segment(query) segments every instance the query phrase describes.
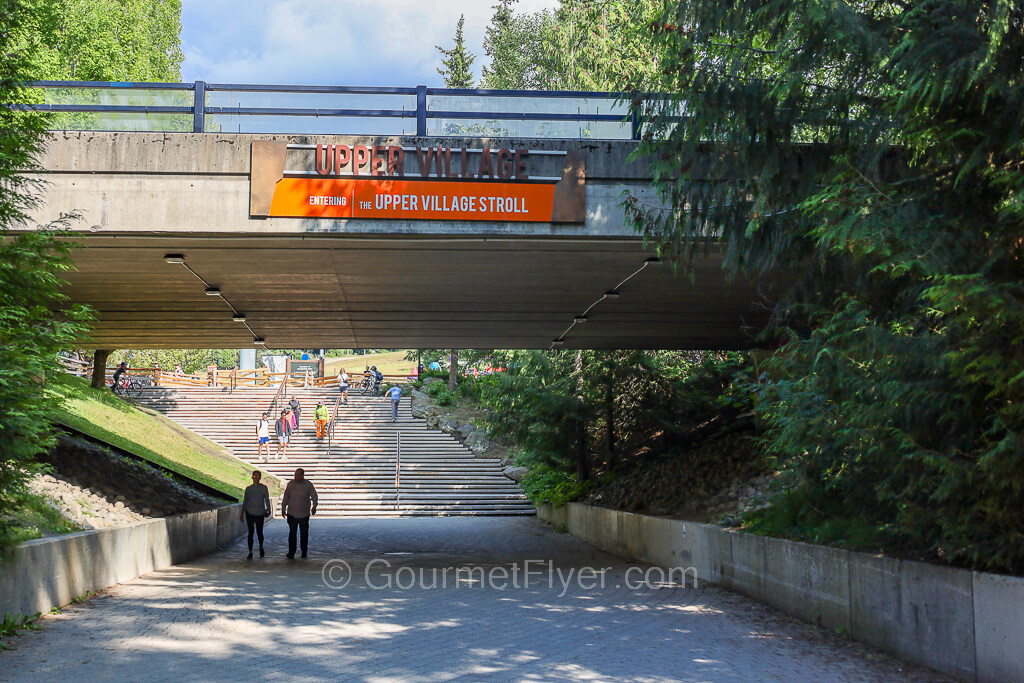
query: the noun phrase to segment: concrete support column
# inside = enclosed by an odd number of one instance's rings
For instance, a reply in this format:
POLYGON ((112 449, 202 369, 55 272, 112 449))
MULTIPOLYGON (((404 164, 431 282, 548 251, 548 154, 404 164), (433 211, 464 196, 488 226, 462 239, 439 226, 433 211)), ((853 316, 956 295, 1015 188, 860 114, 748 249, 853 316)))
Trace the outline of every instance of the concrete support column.
POLYGON ((256 349, 249 348, 251 349, 239 349, 239 370, 256 370, 256 349))

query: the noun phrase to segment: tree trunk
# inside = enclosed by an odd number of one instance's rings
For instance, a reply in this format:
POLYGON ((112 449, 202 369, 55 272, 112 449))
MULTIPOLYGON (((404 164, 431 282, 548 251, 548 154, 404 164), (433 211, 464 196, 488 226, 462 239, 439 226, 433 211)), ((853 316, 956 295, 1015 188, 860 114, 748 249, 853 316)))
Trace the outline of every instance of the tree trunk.
POLYGON ((578 481, 583 482, 590 479, 590 466, 586 448, 586 405, 584 393, 584 365, 582 351, 578 349, 575 361, 577 376, 577 387, 578 413, 576 417, 576 466, 578 481))
POLYGON ((615 416, 614 405, 613 382, 611 372, 611 368, 609 368, 605 380, 605 414, 608 457, 608 464, 610 468, 615 466, 617 458, 615 433, 614 424, 615 416))
POLYGON ((457 386, 458 362, 458 354, 457 349, 451 349, 450 354, 450 361, 449 374, 448 389, 453 392, 457 386))
POLYGON ((107 361, 111 351, 109 350, 97 350, 94 352, 93 365, 93 371, 91 385, 94 388, 101 389, 105 388, 105 377, 107 361))
POLYGON ((586 450, 586 437, 585 422, 581 416, 577 423, 577 459, 576 466, 578 481, 583 482, 588 481, 591 475, 589 461, 586 450))

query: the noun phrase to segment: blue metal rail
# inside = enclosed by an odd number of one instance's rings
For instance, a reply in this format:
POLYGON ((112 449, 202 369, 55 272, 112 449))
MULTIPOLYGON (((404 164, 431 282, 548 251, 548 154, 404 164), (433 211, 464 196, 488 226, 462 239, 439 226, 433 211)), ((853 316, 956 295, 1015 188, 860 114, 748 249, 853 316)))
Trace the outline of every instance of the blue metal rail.
MULTIPOLYGON (((229 132, 220 125, 228 117, 247 117, 250 121, 263 116, 264 125, 273 125, 267 117, 310 117, 314 119, 382 119, 415 121, 415 135, 482 135, 501 136, 502 126, 538 124, 539 135, 545 134, 541 124, 548 123, 550 133, 560 124, 580 123, 579 136, 601 138, 590 124, 605 124, 606 138, 639 139, 641 121, 630 95, 622 93, 562 91, 531 91, 403 87, 231 84, 198 82, 190 83, 99 82, 93 81, 36 81, 31 86, 42 90, 45 103, 14 105, 19 109, 65 114, 176 115, 177 126, 147 123, 147 130, 180 130, 190 116, 192 133, 208 132, 207 118, 212 116, 220 132, 229 132), (303 106, 332 96, 348 96, 386 102, 389 107, 303 106), (181 104, 101 103, 109 100, 139 99, 174 100, 178 91, 181 104), (271 103, 295 106, 267 106, 261 100, 286 100, 271 103), (429 122, 437 124, 431 134, 429 122), (454 122, 465 122, 461 130, 454 122), (246 98, 257 102, 243 103, 246 98)), ((70 129, 96 129, 73 119, 62 122, 70 129)))

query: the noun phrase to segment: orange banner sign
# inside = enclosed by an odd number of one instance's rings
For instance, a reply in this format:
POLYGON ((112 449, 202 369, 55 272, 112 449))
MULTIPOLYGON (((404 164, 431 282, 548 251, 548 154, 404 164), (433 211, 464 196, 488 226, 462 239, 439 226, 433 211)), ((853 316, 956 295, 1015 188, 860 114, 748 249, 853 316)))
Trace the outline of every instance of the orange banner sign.
POLYGON ((277 181, 268 216, 284 217, 416 219, 551 222, 555 190, 554 183, 446 182, 416 180, 288 177, 277 181))
MULTIPOLYGON (((563 154, 561 175, 529 177, 523 163, 530 150, 497 150, 498 167, 488 162, 488 148, 462 148, 457 155, 466 173, 475 163, 490 180, 455 175, 448 165, 451 148, 439 147, 432 152, 414 148, 423 158, 418 170, 423 177, 406 179, 413 159, 395 145, 394 163, 388 175, 370 174, 361 177, 357 161, 320 169, 320 160, 311 157, 319 149, 321 158, 337 158, 345 144, 323 145, 290 144, 275 140, 253 140, 251 149, 250 216, 334 219, 381 219, 576 223, 585 221, 585 173, 583 153, 577 149, 563 152, 536 152, 535 156, 563 154), (352 175, 339 175, 341 170, 348 168, 352 175), (436 177, 429 175, 432 167, 436 167, 436 177), (316 176, 308 169, 317 166, 316 176)), ((379 147, 389 155, 392 147, 379 147)))

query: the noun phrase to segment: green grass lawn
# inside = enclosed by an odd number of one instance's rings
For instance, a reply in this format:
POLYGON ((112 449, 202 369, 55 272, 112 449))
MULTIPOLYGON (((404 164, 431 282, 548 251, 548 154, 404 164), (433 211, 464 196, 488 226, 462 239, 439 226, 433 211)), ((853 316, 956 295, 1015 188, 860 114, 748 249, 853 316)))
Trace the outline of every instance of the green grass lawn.
POLYGON ((337 358, 325 358, 325 376, 330 377, 337 375, 340 368, 344 367, 350 376, 361 375, 366 366, 376 366, 380 372, 386 375, 398 375, 407 376, 412 372, 416 365, 415 361, 405 360, 406 350, 399 351, 364 355, 354 355, 337 358))
MULTIPOLYGON (((49 378, 46 394, 62 399, 62 405, 50 416, 54 421, 64 424, 172 471, 212 487, 236 499, 240 498, 244 489, 251 481, 251 466, 233 456, 230 451, 173 422, 157 412, 138 406, 115 396, 108 390, 93 389, 86 380, 68 375, 49 378)), ((265 472, 263 480, 274 496, 281 490, 281 481, 265 472)))

